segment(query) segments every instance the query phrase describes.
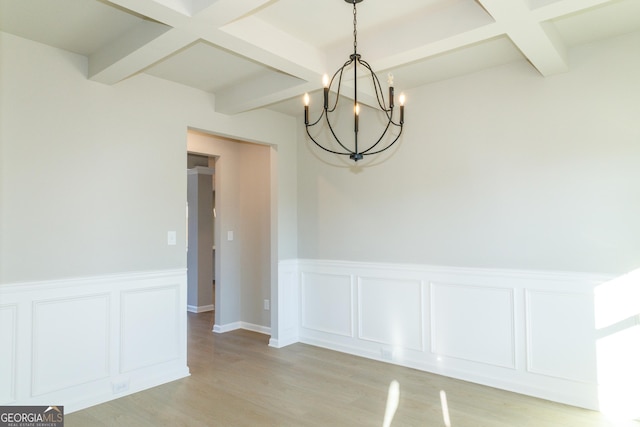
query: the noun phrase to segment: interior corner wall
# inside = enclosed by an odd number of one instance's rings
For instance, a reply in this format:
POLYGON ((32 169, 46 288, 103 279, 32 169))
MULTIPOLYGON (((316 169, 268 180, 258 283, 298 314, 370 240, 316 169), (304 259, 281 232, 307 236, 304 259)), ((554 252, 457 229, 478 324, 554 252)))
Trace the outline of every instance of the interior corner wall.
MULTIPOLYGON (((526 62, 513 63, 406 91, 407 98, 405 132, 399 144, 373 161, 350 162, 316 150, 311 144, 298 150, 299 254, 302 259, 341 260, 491 268, 566 271, 621 274, 640 267, 640 167, 639 95, 640 91, 640 32, 627 35, 570 49, 569 72, 544 78, 526 62)), ((369 126, 360 120, 361 144, 367 140, 369 126)), ((298 138, 307 141, 303 127, 299 125, 298 138)))

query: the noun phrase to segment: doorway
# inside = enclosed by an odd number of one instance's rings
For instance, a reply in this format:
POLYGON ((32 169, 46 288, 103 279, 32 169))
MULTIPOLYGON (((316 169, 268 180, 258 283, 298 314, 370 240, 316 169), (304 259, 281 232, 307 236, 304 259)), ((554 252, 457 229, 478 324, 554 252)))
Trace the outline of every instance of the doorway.
POLYGON ((207 167, 214 169, 215 180, 213 184, 216 215, 213 228, 215 252, 213 268, 215 277, 215 293, 214 332, 224 332, 240 328, 253 330, 264 333, 270 333, 272 318, 271 292, 277 281, 277 247, 273 240, 277 235, 277 221, 273 214, 275 205, 273 179, 274 149, 268 145, 240 141, 196 131, 188 130, 187 152, 207 159, 207 167))

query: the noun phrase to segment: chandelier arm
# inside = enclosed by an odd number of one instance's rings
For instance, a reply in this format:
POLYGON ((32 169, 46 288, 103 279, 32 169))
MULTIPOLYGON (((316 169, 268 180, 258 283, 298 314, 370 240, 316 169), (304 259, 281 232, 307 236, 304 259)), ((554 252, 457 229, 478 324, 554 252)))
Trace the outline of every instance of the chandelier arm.
POLYGON ((402 126, 400 130, 400 131, 393 141, 388 145, 384 148, 380 150, 372 152, 369 152, 369 150, 374 147, 372 147, 365 152, 361 153, 364 155, 373 155, 378 154, 385 151, 395 144, 395 143, 400 137, 402 133, 402 126))
POLYGON ((306 126, 307 128, 313 126, 314 126, 319 123, 325 113, 324 109, 323 109, 320 115, 316 121, 312 123, 306 124, 306 126))
POLYGON ((392 121, 388 121, 384 130, 381 134, 377 141, 368 148, 360 153, 365 154, 367 153, 373 149, 380 143, 387 133, 389 129, 391 122, 392 121))
POLYGON ((370 72, 374 86, 377 101, 379 106, 381 110, 385 111, 387 113, 387 117, 390 119, 389 113, 392 112, 392 108, 387 108, 385 99, 382 91, 382 87, 380 82, 377 76, 369 64, 364 60, 357 61, 366 68, 370 72))
POLYGON ((354 61, 350 59, 349 61, 345 62, 345 63, 333 76, 329 84, 330 89, 333 84, 333 82, 336 76, 339 74, 338 83, 337 93, 335 99, 335 101, 331 109, 328 109, 328 112, 334 112, 337 106, 340 94, 342 79, 342 75, 345 68, 346 67, 350 65, 350 64, 354 61))
POLYGON ((348 155, 353 154, 350 152, 340 152, 333 150, 327 148, 322 145, 316 141, 310 133, 308 128, 307 126, 306 130, 309 137, 318 147, 324 150, 333 154, 340 155, 348 155))

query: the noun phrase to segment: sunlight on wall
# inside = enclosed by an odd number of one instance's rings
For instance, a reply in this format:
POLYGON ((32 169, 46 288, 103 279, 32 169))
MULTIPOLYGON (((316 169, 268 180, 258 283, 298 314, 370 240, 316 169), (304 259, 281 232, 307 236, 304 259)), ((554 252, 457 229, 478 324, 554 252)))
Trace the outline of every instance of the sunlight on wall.
POLYGON ((600 409, 602 413, 614 419, 631 419, 640 417, 640 268, 604 283, 596 287, 594 295, 596 332, 597 336, 597 361, 600 409))

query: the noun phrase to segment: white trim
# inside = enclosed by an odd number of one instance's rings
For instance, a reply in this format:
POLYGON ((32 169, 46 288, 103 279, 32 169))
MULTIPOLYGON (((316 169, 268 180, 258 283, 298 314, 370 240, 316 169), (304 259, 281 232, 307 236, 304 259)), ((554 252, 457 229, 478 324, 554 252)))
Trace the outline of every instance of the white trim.
MULTIPOLYGON (((378 272, 388 272, 392 271, 411 274, 422 273, 455 275, 458 277, 465 276, 503 279, 508 278, 533 279, 537 281, 560 281, 570 283, 583 283, 590 282, 596 284, 613 279, 615 276, 604 274, 577 272, 529 270, 461 267, 413 264, 380 263, 332 260, 299 259, 295 266, 303 271, 319 267, 322 270, 328 268, 333 270, 343 268, 349 271, 365 271, 371 274, 378 272)), ((294 264, 290 259, 287 263, 294 264)))
POLYGON ((212 304, 208 305, 202 306, 187 305, 187 311, 190 312, 195 313, 199 313, 213 311, 215 310, 215 306, 212 304))
POLYGON ((215 169, 213 168, 202 166, 196 166, 193 168, 187 169, 188 176, 189 175, 215 175, 215 169))
POLYGON ((288 339, 290 340, 277 339, 271 338, 269 341, 269 346, 275 348, 282 348, 296 343, 300 341, 297 339, 288 339))
POLYGON ((239 322, 235 322, 223 325, 214 325, 213 330, 214 333, 224 333, 229 332, 240 329, 247 330, 267 335, 271 335, 271 330, 269 327, 263 326, 241 321, 237 321, 239 322))

